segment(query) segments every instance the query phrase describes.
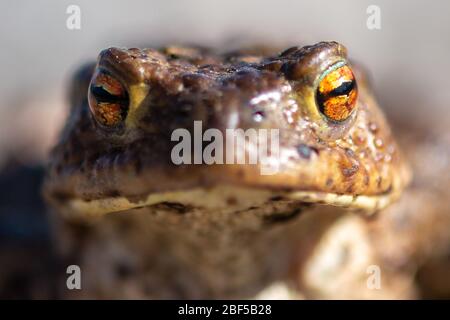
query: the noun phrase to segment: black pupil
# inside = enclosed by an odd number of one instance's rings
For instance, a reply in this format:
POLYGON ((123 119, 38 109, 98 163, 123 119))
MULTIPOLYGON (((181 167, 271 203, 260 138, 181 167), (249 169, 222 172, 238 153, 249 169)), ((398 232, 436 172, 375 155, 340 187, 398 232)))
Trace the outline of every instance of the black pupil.
POLYGON ((347 95, 353 90, 355 85, 355 81, 348 81, 344 82, 338 87, 334 89, 330 92, 327 95, 327 96, 332 97, 334 97, 342 95, 347 95))
POLYGON ((127 96, 122 96, 114 95, 110 93, 101 86, 97 86, 93 85, 92 87, 91 85, 91 92, 96 98, 98 102, 111 103, 126 103, 128 100, 127 96))

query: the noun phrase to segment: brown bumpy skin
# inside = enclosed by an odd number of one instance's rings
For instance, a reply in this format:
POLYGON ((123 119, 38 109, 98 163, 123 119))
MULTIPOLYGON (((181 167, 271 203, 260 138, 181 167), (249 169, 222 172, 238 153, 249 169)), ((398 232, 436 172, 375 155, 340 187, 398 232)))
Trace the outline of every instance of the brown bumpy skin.
MULTIPOLYGON (((371 212, 385 207, 398 197, 409 179, 407 167, 384 118, 369 90, 363 74, 348 62, 345 48, 336 42, 323 42, 312 46, 294 47, 281 52, 265 55, 253 50, 221 54, 193 47, 169 47, 158 50, 109 48, 101 52, 95 67, 87 66, 78 74, 71 93, 71 111, 60 140, 53 150, 44 189, 45 196, 53 207, 68 219, 60 221, 67 243, 65 247, 68 253, 77 255, 87 272, 87 293, 108 297, 246 297, 286 275, 302 222, 298 217, 305 211, 318 212, 326 204, 362 209, 371 212), (174 165, 170 153, 176 143, 170 139, 174 130, 184 128, 194 136, 194 121, 201 121, 203 131, 214 128, 224 133, 226 129, 278 129, 280 138, 279 155, 269 157, 276 170, 273 174, 263 175, 260 164, 174 165), (348 108, 344 118, 334 121, 317 106, 316 92, 319 80, 337 63, 352 69, 358 84, 357 91, 348 92, 348 99, 358 99, 342 105, 348 108), (88 90, 94 99, 90 98, 91 110, 87 102, 88 90), (100 117, 96 112, 98 102, 102 107, 100 117), (118 82, 125 88, 126 94, 119 90, 118 82), (75 232, 81 224, 84 232, 75 232), (116 103, 118 96, 127 98, 116 103), (97 268, 91 264, 95 257, 97 268)), ((338 95, 343 87, 329 93, 338 95)))

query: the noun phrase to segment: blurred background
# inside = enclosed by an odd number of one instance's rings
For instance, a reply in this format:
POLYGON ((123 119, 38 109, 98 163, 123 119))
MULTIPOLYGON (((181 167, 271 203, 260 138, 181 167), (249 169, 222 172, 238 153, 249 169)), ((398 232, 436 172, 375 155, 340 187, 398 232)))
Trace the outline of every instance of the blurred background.
MULTIPOLYGON (((370 72, 378 99, 396 129, 409 123, 407 131, 419 130, 422 138, 438 136, 448 141, 450 118, 448 79, 450 70, 450 3, 446 1, 407 0, 391 1, 387 0, 293 1, 230 0, 224 1, 193 0, 183 1, 108 1, 52 0, 29 1, 20 0, 0 2, 0 71, 0 166, 3 172, 0 177, 0 247, 9 248, 6 244, 20 240, 45 247, 49 240, 46 219, 42 220, 43 208, 39 195, 39 186, 44 162, 50 146, 54 143, 67 111, 66 92, 68 79, 81 63, 95 59, 101 49, 111 46, 139 47, 175 43, 191 43, 217 47, 224 49, 255 43, 284 46, 310 44, 324 40, 334 40, 346 45, 351 58, 363 64, 370 72), (66 26, 68 5, 77 5, 81 10, 81 30, 69 30, 66 26), (366 24, 370 14, 366 12, 369 5, 377 5, 381 11, 381 30, 369 30, 366 24)), ((30 254, 7 249, 0 253, 0 267, 7 268, 12 253, 25 261, 30 254)), ((0 287, 20 289, 24 278, 0 280, 0 287)), ((446 143, 436 153, 448 153, 446 143)), ((40 265, 34 270, 45 269, 49 267, 40 265)), ((444 159, 443 167, 447 165, 448 157, 444 159)), ((16 264, 11 264, 10 268, 17 268, 16 264)))

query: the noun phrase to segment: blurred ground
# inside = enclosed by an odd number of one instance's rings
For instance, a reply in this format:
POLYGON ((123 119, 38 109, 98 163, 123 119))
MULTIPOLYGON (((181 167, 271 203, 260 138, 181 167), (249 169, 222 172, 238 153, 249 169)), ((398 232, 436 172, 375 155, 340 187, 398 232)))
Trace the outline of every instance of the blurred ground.
MULTIPOLYGON (((47 272, 55 266, 44 208, 38 191, 43 171, 42 166, 63 122, 66 110, 65 93, 68 78, 81 63, 94 59, 100 50, 109 46, 149 46, 173 42, 194 43, 223 47, 230 47, 255 42, 281 45, 308 44, 323 40, 336 40, 346 45, 352 58, 360 62, 370 70, 378 99, 394 125, 393 129, 403 135, 403 141, 419 138, 426 141, 438 136, 448 143, 450 119, 448 80, 447 73, 450 69, 450 22, 448 18, 450 2, 442 0, 430 2, 425 0, 409 1, 286 1, 241 1, 233 0, 218 2, 203 0, 175 1, 54 1, 46 0, 35 2, 21 0, 0 3, 0 38, 2 45, 0 52, 1 73, 0 80, 0 176, 0 269, 17 271, 17 278, 2 279, 0 297, 8 297, 9 292, 16 292, 19 297, 37 296, 29 289, 27 277, 38 279, 37 286, 43 282, 51 283, 47 272), (66 25, 66 8, 70 3, 81 7, 81 30, 67 30, 66 25), (372 3, 381 8, 381 30, 368 30, 366 26, 367 8, 372 3), (31 263, 33 274, 28 274, 20 271, 31 263), (11 263, 14 256, 16 263, 11 263)), ((448 279, 448 258, 437 258, 426 263, 417 274, 427 296, 448 297, 448 289, 438 277, 448 279)), ((447 162, 440 166, 428 166, 420 162, 416 169, 425 172, 449 167, 447 162)), ((437 154, 448 152, 449 143, 430 144, 430 148, 442 148, 432 151, 437 154)), ((56 295, 50 284, 48 293, 39 293, 50 298, 56 295)), ((438 174, 449 175, 447 170, 438 174)))

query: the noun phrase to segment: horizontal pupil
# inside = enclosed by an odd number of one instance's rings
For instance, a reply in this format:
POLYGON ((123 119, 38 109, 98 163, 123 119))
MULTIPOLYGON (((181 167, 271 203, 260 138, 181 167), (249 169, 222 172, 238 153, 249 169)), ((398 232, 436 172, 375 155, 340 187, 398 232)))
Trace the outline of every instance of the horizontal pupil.
POLYGON ((355 81, 346 81, 348 82, 343 82, 340 86, 327 93, 326 96, 331 97, 333 97, 343 95, 347 95, 354 89, 355 81))
POLYGON ((91 86, 91 92, 99 102, 114 103, 121 102, 125 102, 127 101, 127 97, 114 95, 111 94, 101 86, 91 86))

